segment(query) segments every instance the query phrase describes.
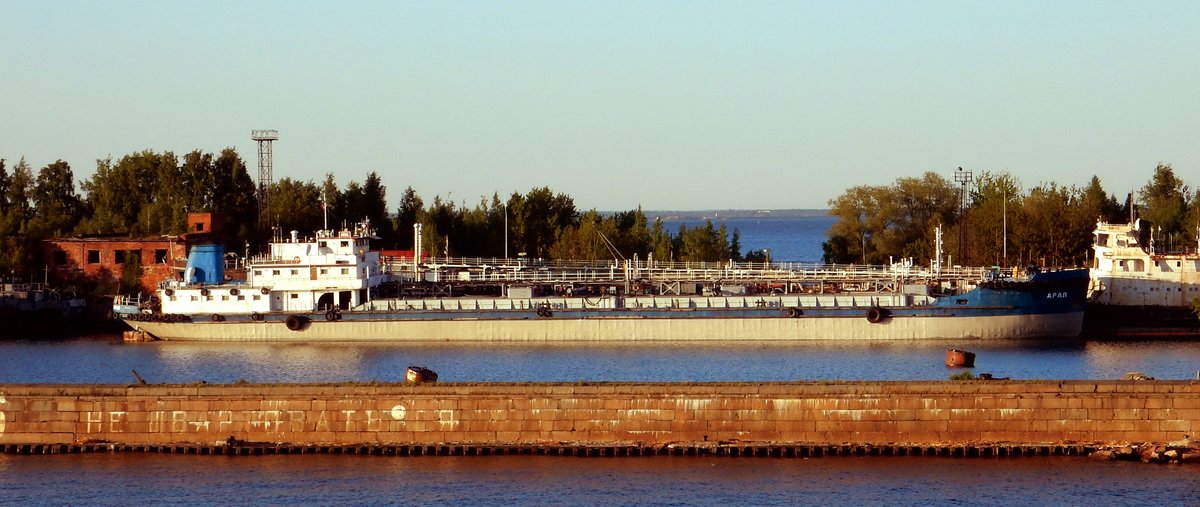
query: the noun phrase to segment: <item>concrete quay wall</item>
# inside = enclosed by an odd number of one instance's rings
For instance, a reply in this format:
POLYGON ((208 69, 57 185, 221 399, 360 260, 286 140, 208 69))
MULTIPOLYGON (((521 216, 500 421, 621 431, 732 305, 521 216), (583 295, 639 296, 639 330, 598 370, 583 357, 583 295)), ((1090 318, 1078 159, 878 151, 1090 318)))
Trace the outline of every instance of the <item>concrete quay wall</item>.
POLYGON ((891 382, 503 384, 207 385, 0 385, 0 444, 64 444, 93 442, 216 445, 230 438, 247 442, 331 445, 457 444, 652 445, 731 442, 923 445, 1006 443, 1012 444, 1166 442, 1200 434, 1200 381, 989 381, 985 382, 891 382))

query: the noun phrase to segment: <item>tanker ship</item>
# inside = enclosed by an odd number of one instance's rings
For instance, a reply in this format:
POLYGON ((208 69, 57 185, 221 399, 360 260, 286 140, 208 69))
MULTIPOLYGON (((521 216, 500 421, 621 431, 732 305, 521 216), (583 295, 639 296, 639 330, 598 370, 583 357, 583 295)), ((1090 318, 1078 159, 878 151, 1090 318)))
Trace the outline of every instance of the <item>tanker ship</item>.
POLYGON ((429 259, 417 252, 403 260, 390 259, 371 249, 372 230, 367 223, 340 230, 323 230, 310 237, 275 238, 266 254, 246 260, 246 280, 226 281, 220 245, 192 247, 182 279, 163 282, 149 300, 118 297, 112 311, 145 340, 307 342, 389 341, 404 342, 661 342, 862 340, 867 341, 934 339, 961 340, 1077 337, 1081 331, 1088 280, 1087 269, 1050 271, 1031 268, 1013 273, 994 269, 917 269, 912 266, 794 266, 757 263, 660 263, 638 259, 600 263, 540 263, 524 259, 429 259))

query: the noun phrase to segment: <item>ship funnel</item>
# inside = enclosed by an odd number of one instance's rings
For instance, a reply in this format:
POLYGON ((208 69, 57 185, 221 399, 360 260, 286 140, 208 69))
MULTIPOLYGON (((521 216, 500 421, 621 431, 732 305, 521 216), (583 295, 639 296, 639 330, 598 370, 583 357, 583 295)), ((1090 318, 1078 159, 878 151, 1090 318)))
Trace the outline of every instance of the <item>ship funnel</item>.
POLYGON ((192 246, 189 253, 185 274, 187 275, 186 283, 213 284, 219 284, 224 282, 223 263, 223 244, 200 244, 192 246))

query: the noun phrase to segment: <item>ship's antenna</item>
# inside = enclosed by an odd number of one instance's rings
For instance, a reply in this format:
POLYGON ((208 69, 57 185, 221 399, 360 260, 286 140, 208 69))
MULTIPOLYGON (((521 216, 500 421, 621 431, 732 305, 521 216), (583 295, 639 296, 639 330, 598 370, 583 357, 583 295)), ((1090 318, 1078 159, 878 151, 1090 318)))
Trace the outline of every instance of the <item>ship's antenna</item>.
POLYGON ((324 230, 328 232, 328 218, 327 203, 325 195, 325 191, 326 190, 322 189, 321 196, 321 206, 323 213, 323 218, 324 230))

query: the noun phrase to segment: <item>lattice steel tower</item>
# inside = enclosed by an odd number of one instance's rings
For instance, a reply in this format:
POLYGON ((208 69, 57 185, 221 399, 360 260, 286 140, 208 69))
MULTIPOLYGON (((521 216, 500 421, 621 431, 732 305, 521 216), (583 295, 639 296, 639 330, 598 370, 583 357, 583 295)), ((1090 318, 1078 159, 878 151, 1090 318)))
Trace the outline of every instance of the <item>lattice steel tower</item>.
POLYGON ((258 208, 258 217, 260 230, 269 230, 274 225, 269 218, 270 199, 270 188, 273 182, 272 169, 272 157, 273 142, 278 139, 278 132, 274 130, 252 130, 252 139, 258 142, 258 156, 259 180, 257 192, 258 208))

